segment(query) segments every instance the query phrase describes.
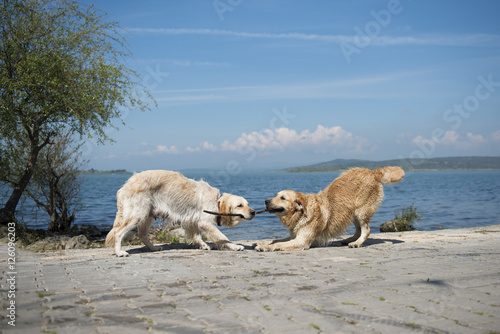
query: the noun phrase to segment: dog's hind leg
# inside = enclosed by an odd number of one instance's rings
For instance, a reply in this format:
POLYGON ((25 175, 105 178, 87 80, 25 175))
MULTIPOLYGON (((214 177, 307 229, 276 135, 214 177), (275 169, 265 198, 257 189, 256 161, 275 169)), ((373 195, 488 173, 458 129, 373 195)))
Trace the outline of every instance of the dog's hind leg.
POLYGON ((367 239, 371 231, 369 226, 370 220, 374 212, 367 210, 365 213, 365 210, 361 210, 361 212, 355 212, 356 219, 355 217, 355 222, 357 221, 356 229, 357 229, 355 236, 357 236, 358 232, 358 225, 360 230, 360 234, 358 238, 352 242, 348 243, 349 248, 358 248, 362 247, 362 245, 367 239))
POLYGON ((125 251, 121 250, 121 244, 123 237, 137 225, 137 223, 132 222, 132 219, 128 219, 128 220, 124 222, 124 224, 120 226, 117 230, 115 234, 115 240, 114 249, 115 253, 118 257, 129 256, 129 254, 125 251))
POLYGON ((162 249, 161 247, 153 245, 149 238, 149 231, 151 226, 154 221, 154 217, 148 216, 150 217, 145 218, 141 224, 140 225, 138 234, 141 241, 152 251, 158 251, 162 249))
POLYGON ((357 240, 358 240, 362 233, 361 230, 360 222, 358 220, 356 216, 355 216, 353 220, 353 224, 355 225, 356 231, 354 235, 353 236, 346 239, 339 241, 344 245, 348 245, 348 244, 357 240))

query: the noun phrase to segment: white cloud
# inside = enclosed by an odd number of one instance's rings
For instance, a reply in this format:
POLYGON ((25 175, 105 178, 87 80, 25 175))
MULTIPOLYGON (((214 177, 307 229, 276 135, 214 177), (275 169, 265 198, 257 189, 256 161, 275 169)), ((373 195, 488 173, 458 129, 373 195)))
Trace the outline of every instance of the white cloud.
POLYGON ((133 152, 128 155, 145 155, 149 156, 159 154, 177 154, 179 153, 179 149, 174 145, 173 145, 169 147, 164 145, 158 145, 157 144, 156 149, 142 152, 138 153, 133 152))
POLYGON ((459 143, 459 135, 457 132, 453 131, 446 131, 442 139, 437 142, 444 145, 458 145, 459 143))
POLYGON ((231 65, 227 63, 215 62, 205 61, 201 61, 181 60, 177 59, 155 58, 150 59, 144 58, 136 60, 138 63, 149 64, 159 64, 157 63, 165 64, 182 67, 228 67, 231 65))
POLYGON ((475 135, 471 133, 467 133, 467 142, 471 145, 477 145, 486 143, 488 141, 481 135, 475 135))
POLYGON ((491 135, 491 139, 495 142, 500 142, 500 130, 499 130, 495 132, 491 135))
MULTIPOLYGON (((157 28, 129 28, 125 30, 133 33, 144 34, 179 35, 199 35, 222 36, 228 36, 246 38, 273 39, 286 39, 327 42, 332 43, 353 43, 358 37, 355 35, 326 35, 297 33, 293 32, 289 33, 269 33, 265 32, 261 33, 241 32, 228 30, 206 29, 179 29, 157 28)), ((402 45, 423 45, 456 46, 488 46, 500 44, 500 36, 489 34, 459 34, 451 35, 443 35, 421 36, 420 37, 410 36, 393 37, 391 36, 370 36, 371 45, 383 46, 402 45)))
POLYGON ((179 153, 179 151, 176 146, 172 145, 173 146, 169 147, 162 145, 158 145, 156 151, 156 152, 161 153, 166 153, 175 154, 179 153))
POLYGON ((174 103, 201 102, 224 100, 228 101, 241 100, 288 99, 311 99, 324 98, 347 99, 377 99, 401 97, 400 94, 388 91, 383 93, 373 88, 383 83, 400 80, 403 78, 411 77, 422 72, 409 72, 385 73, 381 75, 355 78, 317 81, 268 85, 242 86, 187 89, 161 90, 152 90, 157 102, 174 103))
POLYGON ((214 145, 208 142, 204 142, 200 145, 200 149, 204 151, 217 151, 217 147, 214 145))
POLYGON ((200 101, 208 101, 221 99, 225 98, 223 96, 211 95, 185 95, 183 96, 161 97, 156 98, 157 103, 158 102, 181 102, 200 101))
POLYGON ((304 130, 300 133, 293 129, 285 128, 269 129, 265 129, 248 133, 243 133, 233 141, 226 140, 218 145, 208 142, 203 142, 197 147, 188 147, 183 150, 179 150, 176 146, 166 147, 168 146, 158 145, 156 150, 144 152, 147 155, 163 153, 171 154, 186 153, 215 152, 246 152, 250 150, 262 154, 267 154, 273 152, 290 150, 295 151, 312 151, 317 153, 336 152, 362 153, 373 150, 374 146, 364 137, 356 136, 338 126, 334 127, 326 127, 319 124, 314 131, 304 130))
POLYGON ((478 134, 476 135, 470 132, 465 135, 465 137, 460 135, 455 131, 446 131, 441 137, 437 138, 434 137, 429 139, 422 137, 424 136, 419 135, 415 137, 411 141, 413 145, 421 147, 428 147, 438 145, 442 145, 452 147, 459 149, 469 149, 473 147, 477 147, 483 144, 487 144, 487 141, 482 135, 478 134))
POLYGON ((408 132, 404 132, 406 133, 399 133, 396 138, 396 143, 401 144, 407 142, 407 139, 413 136, 412 135, 412 134, 408 132))

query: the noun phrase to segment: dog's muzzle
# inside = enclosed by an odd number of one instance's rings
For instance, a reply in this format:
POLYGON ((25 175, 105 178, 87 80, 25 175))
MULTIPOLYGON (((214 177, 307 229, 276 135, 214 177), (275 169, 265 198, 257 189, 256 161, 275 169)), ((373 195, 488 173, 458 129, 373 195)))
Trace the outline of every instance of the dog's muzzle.
POLYGON ((285 210, 285 208, 281 207, 274 207, 272 204, 272 199, 267 199, 266 201, 265 199, 266 210, 267 212, 272 213, 277 213, 284 212, 285 210))

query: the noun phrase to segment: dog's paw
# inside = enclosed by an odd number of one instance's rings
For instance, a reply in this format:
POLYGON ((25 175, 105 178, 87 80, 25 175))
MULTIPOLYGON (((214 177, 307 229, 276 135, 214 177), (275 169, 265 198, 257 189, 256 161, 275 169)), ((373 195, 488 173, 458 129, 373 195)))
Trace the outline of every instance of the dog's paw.
POLYGON ((211 250, 211 248, 208 244, 204 243, 203 244, 199 244, 198 247, 199 249, 204 250, 211 250))
POLYGON ((351 248, 361 248, 362 246, 362 244, 356 242, 352 242, 348 244, 348 247, 351 248))
POLYGON ((262 242, 256 243, 255 242, 252 246, 253 249, 255 249, 260 246, 261 247, 268 246, 272 244, 274 242, 271 240, 269 241, 262 242))
POLYGON ((236 251, 242 251, 246 248, 245 247, 241 245, 232 244, 228 244, 225 246, 231 250, 236 251))
POLYGON ((154 246, 150 248, 149 249, 153 252, 154 252, 162 250, 162 247, 160 246, 154 246))
POLYGON ((129 255, 130 254, 125 251, 121 250, 116 252, 115 252, 118 258, 119 257, 128 257, 129 255))
POLYGON ((271 251, 271 249, 269 245, 264 243, 259 243, 255 245, 254 249, 257 251, 262 252, 271 251))

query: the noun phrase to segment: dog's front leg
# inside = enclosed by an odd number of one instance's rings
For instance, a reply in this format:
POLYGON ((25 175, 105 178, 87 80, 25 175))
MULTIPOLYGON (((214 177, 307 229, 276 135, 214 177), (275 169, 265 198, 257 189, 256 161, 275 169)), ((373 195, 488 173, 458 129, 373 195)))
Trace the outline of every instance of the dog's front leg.
POLYGON ((211 250, 210 246, 206 244, 203 240, 201 235, 199 234, 195 234, 190 238, 192 243, 198 245, 199 248, 203 250, 211 250))
POLYGON ((214 224, 205 222, 200 222, 199 226, 206 236, 215 243, 218 249, 227 248, 234 251, 240 251, 244 250, 244 246, 235 244, 230 242, 229 240, 214 224))
POLYGON ((255 249, 255 250, 260 251, 287 251, 304 250, 309 248, 310 246, 305 243, 301 240, 294 239, 286 242, 280 242, 268 245, 258 245, 255 249))
MULTIPOLYGON (((255 248, 255 250, 260 251, 287 251, 304 250, 309 249, 313 241, 310 237, 306 237, 310 234, 304 233, 301 234, 298 234, 295 238, 287 241, 274 242, 270 244, 258 244, 255 248)), ((286 240, 288 239, 283 239, 286 240)))
MULTIPOLYGON (((289 236, 288 238, 273 240, 256 243, 255 242, 252 246, 252 248, 257 249, 257 247, 262 248, 260 247, 265 247, 276 243, 289 241, 291 239, 289 236)), ((260 250, 259 248, 258 250, 260 250)))

